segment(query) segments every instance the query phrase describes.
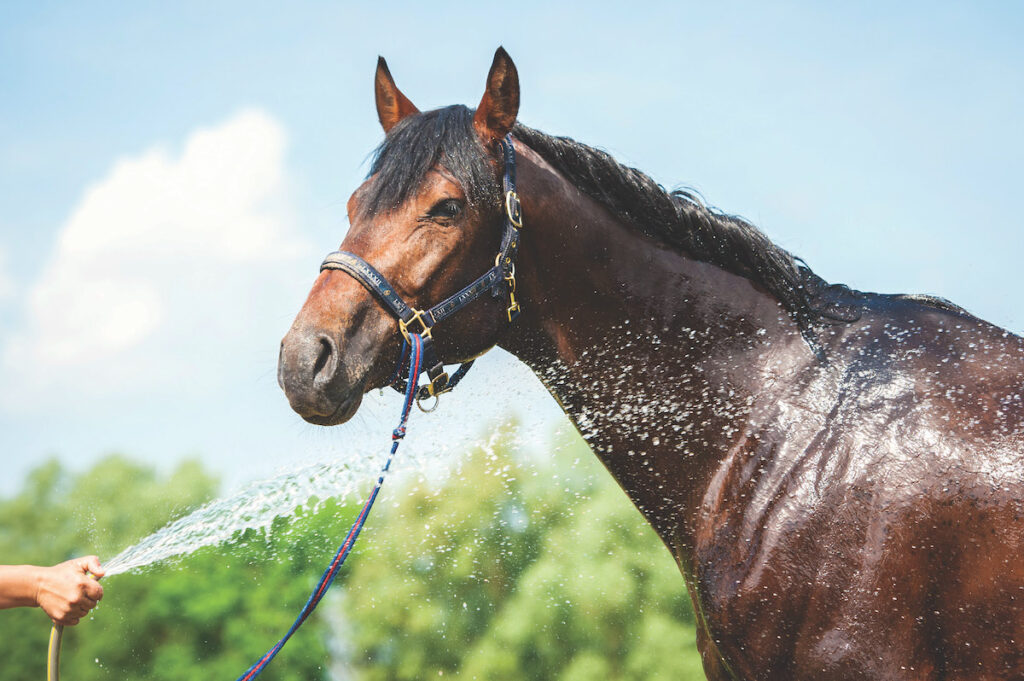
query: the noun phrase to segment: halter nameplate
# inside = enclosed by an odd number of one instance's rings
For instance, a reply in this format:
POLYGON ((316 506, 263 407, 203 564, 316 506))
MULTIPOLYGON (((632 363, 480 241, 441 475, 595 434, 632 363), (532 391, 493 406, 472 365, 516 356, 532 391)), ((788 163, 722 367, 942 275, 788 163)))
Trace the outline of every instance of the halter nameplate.
POLYGON ((338 270, 346 272, 355 278, 387 305, 398 318, 404 321, 409 321, 414 315, 413 311, 396 292, 384 276, 360 257, 345 251, 334 251, 327 256, 321 266, 320 270, 338 270))

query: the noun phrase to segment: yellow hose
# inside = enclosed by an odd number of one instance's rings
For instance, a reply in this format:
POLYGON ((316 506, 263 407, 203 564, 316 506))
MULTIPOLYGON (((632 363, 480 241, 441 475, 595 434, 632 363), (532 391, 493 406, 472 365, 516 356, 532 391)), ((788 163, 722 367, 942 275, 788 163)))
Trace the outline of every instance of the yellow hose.
MULTIPOLYGON (((47 661, 47 681, 59 681, 59 670, 61 646, 64 626, 59 624, 54 624, 51 630, 49 641, 47 661)), ((95 579, 99 579, 87 571, 86 576, 95 579)))
POLYGON ((51 630, 49 641, 49 646, 47 662, 47 681, 59 681, 59 670, 61 643, 64 627, 59 624, 54 624, 51 630))

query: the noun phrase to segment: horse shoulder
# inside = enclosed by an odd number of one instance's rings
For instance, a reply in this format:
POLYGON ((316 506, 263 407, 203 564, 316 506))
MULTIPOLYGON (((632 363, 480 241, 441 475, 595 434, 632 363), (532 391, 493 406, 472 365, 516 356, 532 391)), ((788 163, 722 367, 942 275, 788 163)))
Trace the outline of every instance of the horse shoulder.
MULTIPOLYGON (((981 633, 996 621, 1005 624, 1004 655, 1023 634, 1024 568, 1008 567, 1022 549, 1022 459, 1019 394, 1024 363, 1019 338, 967 321, 952 312, 914 309, 920 321, 891 316, 868 319, 836 340, 843 357, 800 382, 785 400, 771 400, 756 417, 761 425, 747 430, 723 458, 704 495, 696 531, 692 584, 711 638, 736 668, 790 670, 797 660, 835 678, 884 675, 909 663, 922 673, 948 663, 935 657, 953 634, 981 633), (963 611, 978 612, 983 603, 992 617, 963 617, 963 611)), ((967 655, 956 667, 964 669, 979 661, 967 655)), ((1002 663, 1015 669, 1020 657, 1002 663)))

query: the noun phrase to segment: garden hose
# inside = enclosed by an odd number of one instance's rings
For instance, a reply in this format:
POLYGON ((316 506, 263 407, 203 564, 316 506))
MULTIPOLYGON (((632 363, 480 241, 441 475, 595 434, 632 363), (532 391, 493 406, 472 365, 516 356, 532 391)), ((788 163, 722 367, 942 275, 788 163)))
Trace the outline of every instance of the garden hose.
MULTIPOLYGON (((59 681, 59 670, 61 646, 64 627, 63 625, 55 623, 52 627, 49 640, 47 663, 47 681, 59 681)), ((96 579, 92 574, 87 571, 86 576, 96 579)))
POLYGON ((54 624, 51 630, 49 641, 49 645, 47 661, 47 681, 59 681, 59 673, 60 649, 64 626, 59 624, 54 624))

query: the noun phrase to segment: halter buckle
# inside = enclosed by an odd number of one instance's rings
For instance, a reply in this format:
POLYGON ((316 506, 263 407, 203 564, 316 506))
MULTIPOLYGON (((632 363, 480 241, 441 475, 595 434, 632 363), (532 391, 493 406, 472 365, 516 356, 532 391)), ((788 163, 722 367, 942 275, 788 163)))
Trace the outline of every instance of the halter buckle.
POLYGON ((449 373, 442 371, 432 378, 429 383, 421 385, 416 388, 415 401, 418 408, 423 412, 428 413, 433 411, 438 407, 440 395, 451 391, 454 386, 449 386, 450 380, 449 373), (423 406, 426 401, 434 397, 434 403, 428 408, 423 406))
POLYGON ((450 378, 448 372, 443 372, 431 379, 429 383, 423 386, 426 390, 427 394, 432 397, 437 397, 442 394, 451 390, 448 386, 450 378))
POLYGON ((505 203, 506 213, 509 221, 514 227, 518 229, 522 227, 522 213, 521 206, 518 195, 514 190, 508 190, 505 195, 505 203))
POLYGON ((425 311, 413 309, 414 315, 407 321, 400 319, 398 321, 400 331, 407 342, 411 342, 409 326, 415 322, 419 322, 423 330, 418 335, 427 338, 432 338, 432 327, 428 326, 424 317, 425 311))

